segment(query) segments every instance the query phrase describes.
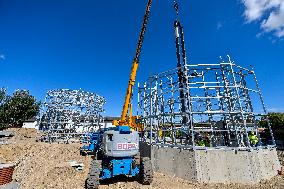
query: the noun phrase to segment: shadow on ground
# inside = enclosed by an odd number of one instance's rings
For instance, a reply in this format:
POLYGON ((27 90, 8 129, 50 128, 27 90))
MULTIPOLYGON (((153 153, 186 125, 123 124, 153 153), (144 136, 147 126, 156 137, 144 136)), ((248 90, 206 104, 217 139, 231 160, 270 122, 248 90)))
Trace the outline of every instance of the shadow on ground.
POLYGON ((124 175, 119 175, 121 176, 116 176, 112 178, 108 179, 105 179, 100 181, 100 185, 105 185, 114 184, 119 182, 123 182, 127 183, 132 182, 139 182, 140 184, 140 180, 136 177, 128 177, 124 175))

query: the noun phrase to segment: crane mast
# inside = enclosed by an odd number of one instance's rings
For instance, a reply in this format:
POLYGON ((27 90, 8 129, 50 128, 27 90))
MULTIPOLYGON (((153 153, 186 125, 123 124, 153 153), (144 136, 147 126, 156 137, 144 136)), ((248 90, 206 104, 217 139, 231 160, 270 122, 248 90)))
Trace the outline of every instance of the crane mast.
POLYGON ((135 124, 136 126, 135 120, 132 116, 132 108, 131 99, 132 95, 133 87, 134 86, 137 72, 139 63, 139 58, 140 56, 145 34, 149 18, 151 5, 152 4, 152 0, 148 0, 148 1, 144 15, 144 16, 137 45, 136 50, 131 69, 130 76, 124 102, 122 111, 121 116, 119 120, 115 120, 114 119, 113 124, 117 126, 123 126, 121 125, 129 126, 133 129, 135 129, 135 124), (130 114, 128 117, 128 113, 130 114))
MULTIPOLYGON (((184 35, 184 31, 182 26, 179 20, 179 8, 178 1, 174 1, 174 8, 176 12, 177 17, 174 23, 175 35, 176 54, 177 60, 177 64, 178 72, 177 72, 179 84, 180 92, 181 108, 181 112, 185 115, 186 115, 186 107, 188 104, 188 94, 182 89, 186 88, 187 83, 187 76, 188 74, 186 69, 187 63, 187 59, 185 45, 184 35)), ((182 125, 184 125, 188 122, 188 118, 185 116, 182 116, 182 125)))

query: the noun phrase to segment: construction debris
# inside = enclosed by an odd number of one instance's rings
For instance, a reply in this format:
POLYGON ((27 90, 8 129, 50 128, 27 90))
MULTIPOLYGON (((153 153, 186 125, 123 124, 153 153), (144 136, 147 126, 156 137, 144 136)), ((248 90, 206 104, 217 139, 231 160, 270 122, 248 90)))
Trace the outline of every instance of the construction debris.
POLYGON ((0 131, 0 138, 5 137, 13 137, 14 136, 14 132, 10 131, 0 131))
POLYGON ((81 163, 76 162, 78 161, 72 160, 70 161, 69 162, 70 166, 74 168, 74 169, 78 171, 82 171, 84 167, 84 165, 85 164, 81 163))
POLYGON ((13 182, 8 184, 2 185, 1 184, 0 189, 20 189, 20 187, 19 183, 15 182, 13 182))
POLYGON ((3 145, 8 144, 8 140, 6 139, 13 137, 14 135, 15 134, 11 131, 0 131, 0 145, 3 145))

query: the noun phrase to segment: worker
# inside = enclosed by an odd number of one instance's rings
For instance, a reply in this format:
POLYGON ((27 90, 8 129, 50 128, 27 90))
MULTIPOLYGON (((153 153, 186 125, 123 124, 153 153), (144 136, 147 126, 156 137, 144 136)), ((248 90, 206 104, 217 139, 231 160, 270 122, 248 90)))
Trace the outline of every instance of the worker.
POLYGON ((206 147, 205 142, 205 141, 201 139, 202 140, 198 140, 197 142, 197 146, 206 147))
POLYGON ((252 145, 250 146, 256 146, 259 140, 258 138, 253 131, 250 131, 248 134, 250 144, 252 145))
POLYGON ((210 145, 209 141, 208 141, 207 137, 202 136, 200 133, 195 133, 195 134, 194 138, 195 136, 196 145, 202 147, 209 147, 210 145))

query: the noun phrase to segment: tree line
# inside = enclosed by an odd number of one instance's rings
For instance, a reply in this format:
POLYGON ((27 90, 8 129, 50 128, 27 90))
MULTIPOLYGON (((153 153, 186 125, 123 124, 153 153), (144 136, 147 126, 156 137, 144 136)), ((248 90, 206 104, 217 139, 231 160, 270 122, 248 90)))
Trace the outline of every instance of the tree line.
POLYGON ((0 88, 0 129, 3 129, 9 127, 21 127, 23 123, 23 122, 36 116, 37 116, 40 110, 41 103, 34 98, 29 92, 28 90, 19 90, 15 91, 12 95, 8 95, 6 89, 2 88, 1 90, 0 88))

